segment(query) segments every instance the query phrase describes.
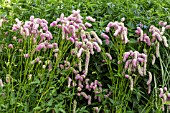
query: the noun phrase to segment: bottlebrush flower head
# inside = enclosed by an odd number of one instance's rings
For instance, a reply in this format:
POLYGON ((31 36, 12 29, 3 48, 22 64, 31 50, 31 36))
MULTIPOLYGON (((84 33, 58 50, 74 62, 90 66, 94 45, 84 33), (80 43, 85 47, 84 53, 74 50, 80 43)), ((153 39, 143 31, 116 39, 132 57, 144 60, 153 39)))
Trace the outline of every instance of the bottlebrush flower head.
MULTIPOLYGON (((125 44, 129 42, 128 38, 127 37, 128 32, 126 26, 125 28, 123 21, 126 19, 124 18, 123 17, 121 22, 114 21, 116 22, 109 22, 105 30, 106 30, 107 33, 111 31, 109 30, 113 27, 115 31, 113 35, 116 37, 119 36, 121 39, 125 44)), ((106 44, 109 44, 109 37, 105 34, 102 33, 101 36, 105 38, 106 38, 106 44)))

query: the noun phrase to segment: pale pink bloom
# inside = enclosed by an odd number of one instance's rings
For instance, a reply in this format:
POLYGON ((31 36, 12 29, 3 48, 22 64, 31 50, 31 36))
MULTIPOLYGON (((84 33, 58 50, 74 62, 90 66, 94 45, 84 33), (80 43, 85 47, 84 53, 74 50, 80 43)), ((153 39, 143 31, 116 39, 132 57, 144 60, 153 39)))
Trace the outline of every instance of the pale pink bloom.
POLYGON ((152 80, 152 76, 151 72, 147 72, 149 73, 149 78, 147 82, 147 86, 148 85, 150 84, 152 80))
POLYGON ((76 89, 80 92, 82 89, 83 88, 79 87, 76 89))
POLYGON ((81 55, 84 50, 83 48, 80 48, 78 53, 77 56, 79 59, 81 55))
POLYGON ((81 30, 80 34, 82 39, 85 39, 86 38, 85 31, 83 30, 81 30))
POLYGON ((90 98, 88 97, 90 96, 86 96, 88 95, 84 92, 81 92, 81 95, 86 99, 90 98))
POLYGON ((79 93, 77 93, 77 96, 81 96, 81 94, 79 93))
POLYGON ((149 84, 148 87, 148 94, 150 94, 151 90, 151 84, 149 84))
POLYGON ((33 22, 34 20, 34 16, 30 16, 30 21, 33 22))
MULTIPOLYGON (((79 80, 78 82, 78 86, 81 88, 83 88, 82 81, 79 80)), ((81 79, 81 76, 80 77, 81 79)))
POLYGON ((166 92, 167 91, 167 87, 165 87, 162 89, 166 92))
POLYGON ((137 61, 138 61, 142 63, 143 61, 144 63, 144 59, 139 57, 138 56, 137 61))
POLYGON ((77 80, 79 80, 81 76, 78 74, 77 74, 75 78, 77 80))
POLYGON ((125 78, 129 78, 129 75, 127 74, 126 73, 125 78))
POLYGON ((24 57, 27 58, 29 57, 29 54, 24 54, 24 57))
POLYGON ((129 79, 130 81, 130 90, 133 91, 133 79, 130 75, 129 79))
POLYGON ((53 43, 53 47, 58 48, 58 44, 57 43, 53 43))
POLYGON ((106 44, 108 45, 109 44, 109 40, 107 38, 106 40, 106 44))
POLYGON ((162 41, 162 39, 160 35, 160 34, 157 33, 159 32, 155 32, 151 35, 154 37, 155 37, 160 41, 162 41))
POLYGON ((160 88, 160 92, 159 97, 163 97, 163 88, 160 88))
POLYGON ((15 36, 13 36, 13 40, 16 40, 18 38, 15 36))
POLYGON ((125 64, 125 67, 123 68, 127 69, 132 61, 133 60, 127 60, 125 64))
POLYGON ((121 17, 121 22, 124 22, 125 21, 125 17, 123 17, 122 19, 121 17))
POLYGON ((71 82, 72 80, 69 76, 68 78, 68 88, 70 88, 71 82))
POLYGON ((98 52, 102 51, 101 50, 101 49, 97 42, 93 42, 93 46, 97 51, 98 52))
POLYGON ((12 44, 9 44, 8 47, 10 48, 14 48, 12 44))
POLYGON ((165 47, 168 47, 167 38, 164 36, 162 36, 163 42, 165 47))
POLYGON ((95 22, 95 19, 90 16, 88 16, 87 15, 86 20, 92 21, 90 22, 95 22))
POLYGON ((51 33, 52 32, 46 31, 46 34, 50 35, 47 37, 47 40, 49 40, 53 39, 53 37, 51 33))
POLYGON ((42 22, 46 24, 48 24, 48 22, 44 19, 42 19, 42 22))
POLYGON ((114 36, 117 36, 121 31, 121 25, 120 27, 119 25, 117 30, 115 30, 114 36))
POLYGON ((167 95, 165 94, 163 94, 163 102, 166 102, 167 100, 167 95))
POLYGON ((33 29, 37 30, 39 26, 39 24, 34 24, 33 29))
POLYGON ((147 35, 146 37, 145 35, 144 40, 147 44, 149 47, 151 44, 150 39, 147 35))
MULTIPOLYGON (((105 29, 107 33, 110 31, 110 27, 106 27, 106 29, 105 29)), ((169 28, 170 28, 170 27, 169 26, 169 28)))
POLYGON ((143 69, 139 64, 138 66, 138 72, 142 77, 143 75, 143 69))
POLYGON ((156 64, 155 63, 156 58, 155 55, 152 54, 152 65, 156 64))
POLYGON ((170 93, 169 94, 168 92, 167 97, 170 98, 170 93))
POLYGON ((27 37, 28 35, 29 37, 30 33, 28 28, 24 28, 24 30, 27 37))
POLYGON ((40 43, 36 48, 36 51, 39 51, 43 48, 45 48, 45 44, 44 43, 40 43))
POLYGON ((169 29, 170 29, 170 25, 168 25, 164 28, 169 29))
POLYGON ((112 56, 108 53, 106 53, 106 56, 111 60, 112 60, 112 56))
POLYGON ((4 85, 2 81, 2 79, 0 79, 0 85, 3 89, 4 85))
POLYGON ((101 36, 106 39, 109 39, 109 36, 104 33, 102 33, 101 36))
POLYGON ((49 44, 48 43, 47 48, 53 48, 53 44, 49 44))
POLYGON ((133 59, 132 62, 133 66, 136 67, 137 65, 137 59, 133 59))
POLYGON ((91 105, 91 97, 92 96, 88 95, 88 105, 91 105))
POLYGON ((89 33, 91 33, 100 45, 102 45, 102 40, 97 36, 96 32, 92 31, 89 33))
POLYGON ((50 27, 53 27, 57 25, 57 23, 58 22, 54 21, 50 24, 50 27))
POLYGON ((92 27, 92 24, 87 22, 86 21, 85 26, 90 27, 92 27))
POLYGON ((159 55, 159 43, 157 43, 156 46, 156 56, 158 59, 159 55))
POLYGON ((87 29, 84 24, 80 23, 79 26, 80 26, 84 29, 82 30, 86 30, 87 29))
POLYGON ((99 108, 98 107, 94 107, 95 112, 98 113, 99 113, 99 108))
POLYGON ((90 52, 88 51, 87 50, 86 54, 85 67, 85 73, 83 74, 87 75, 88 71, 89 62, 90 58, 90 52))
POLYGON ((90 88, 93 88, 94 83, 92 82, 91 81, 90 88))

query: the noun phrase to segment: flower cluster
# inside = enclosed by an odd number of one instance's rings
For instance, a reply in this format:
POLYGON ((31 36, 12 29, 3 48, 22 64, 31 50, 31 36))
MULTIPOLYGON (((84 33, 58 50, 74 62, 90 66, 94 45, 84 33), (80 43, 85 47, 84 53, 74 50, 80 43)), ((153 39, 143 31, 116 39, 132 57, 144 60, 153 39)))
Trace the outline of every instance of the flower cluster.
POLYGON ((139 27, 136 28, 138 29, 134 32, 138 35, 140 35, 139 39, 138 37, 138 42, 144 42, 149 46, 151 46, 151 44, 149 36, 146 35, 148 34, 144 34, 142 29, 139 27))
POLYGON ((38 44, 36 48, 35 47, 35 51, 41 51, 39 50, 44 49, 45 52, 47 50, 45 49, 49 49, 47 48, 52 49, 53 48, 58 50, 58 45, 59 44, 55 43, 50 44, 48 41, 44 41, 44 42, 38 44))
POLYGON ((12 28, 13 31, 17 31, 20 30, 20 34, 26 37, 31 36, 33 36, 32 39, 33 42, 36 43, 38 35, 39 37, 40 35, 41 39, 39 43, 43 42, 45 40, 51 40, 53 38, 51 33, 48 29, 48 24, 47 26, 48 22, 44 19, 36 18, 33 17, 35 16, 31 16, 30 19, 30 21, 27 21, 24 23, 17 18, 14 20, 18 23, 16 24, 14 24, 12 28))
MULTIPOLYGON (((84 90, 82 89, 94 92, 95 96, 94 94, 94 99, 98 99, 99 102, 101 102, 101 96, 100 98, 99 94, 102 93, 102 85, 98 80, 94 80, 94 82, 90 82, 90 79, 88 78, 86 78, 85 71, 84 71, 81 73, 76 70, 73 67, 73 73, 76 75, 74 80, 69 77, 68 78, 68 87, 69 89, 72 85, 73 87, 77 86, 78 93, 77 94, 78 96, 82 96, 86 99, 88 100, 88 105, 92 104, 91 103, 92 97, 91 95, 87 95, 86 92, 82 91, 84 90)), ((107 93, 109 94, 104 95, 105 98, 109 97, 111 94, 111 92, 107 93)))
MULTIPOLYGON (((160 92, 159 96, 162 100, 163 105, 162 108, 163 112, 165 108, 164 109, 164 104, 166 104, 166 102, 170 102, 170 94, 167 90, 167 87, 165 87, 163 88, 158 89, 160 90, 160 92)), ((170 110, 170 104, 167 104, 169 108, 170 110)))
POLYGON ((138 51, 134 51, 134 53, 131 49, 129 52, 125 52, 123 56, 123 60, 125 63, 125 67, 124 65, 125 70, 128 70, 128 73, 136 72, 137 69, 138 72, 141 76, 146 75, 146 67, 147 59, 147 55, 143 53, 139 53, 138 51))
MULTIPOLYGON (((71 15, 67 17, 64 17, 64 14, 62 13, 59 19, 58 17, 55 22, 54 20, 50 25, 51 26, 57 26, 57 27, 62 29, 62 39, 63 39, 67 38, 65 39, 69 40, 74 43, 76 40, 77 42, 80 37, 80 31, 81 33, 81 38, 83 38, 84 40, 85 36, 84 31, 88 28, 86 27, 90 27, 93 25, 87 22, 84 24, 82 19, 84 18, 80 15, 80 10, 74 11, 76 10, 73 10, 71 15)), ((86 20, 92 21, 90 22, 95 22, 95 19, 91 18, 93 17, 88 16, 87 15, 86 20)))
MULTIPOLYGON (((135 52, 132 51, 128 51, 130 52, 125 52, 123 56, 123 62, 125 62, 125 64, 123 74, 124 74, 126 75, 124 76, 130 80, 131 85, 130 86, 132 91, 133 89, 133 78, 129 75, 134 73, 136 72, 140 73, 138 74, 142 76, 146 75, 147 58, 147 55, 143 53, 139 53, 138 51, 133 51, 135 52), (126 74, 125 73, 127 70, 128 74, 126 74)), ((150 82, 146 83, 150 86, 150 82)))
MULTIPOLYGON (((124 25, 123 21, 125 21, 125 18, 123 18, 122 17, 121 22, 116 21, 114 22, 109 22, 106 28, 106 33, 110 32, 111 27, 114 27, 115 30, 114 35, 115 37, 120 36, 121 39, 125 44, 129 42, 128 38, 127 37, 127 33, 128 33, 127 29, 124 25)), ((109 44, 109 36, 104 33, 102 33, 101 36, 106 39, 106 44, 109 44)))

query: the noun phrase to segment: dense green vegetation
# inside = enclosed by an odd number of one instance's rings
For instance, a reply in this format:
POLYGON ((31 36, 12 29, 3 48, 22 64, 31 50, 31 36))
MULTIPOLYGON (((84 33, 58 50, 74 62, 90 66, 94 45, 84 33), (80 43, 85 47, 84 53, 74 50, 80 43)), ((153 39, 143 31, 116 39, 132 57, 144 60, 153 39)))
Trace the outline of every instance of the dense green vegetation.
POLYGON ((41 113, 47 112, 51 113, 89 113, 93 112, 116 113, 156 113, 169 112, 170 102, 170 46, 170 40, 169 36, 170 32, 170 17, 169 12, 170 4, 170 0, 78 0, 0 0, 0 112, 4 113, 8 112, 41 113))

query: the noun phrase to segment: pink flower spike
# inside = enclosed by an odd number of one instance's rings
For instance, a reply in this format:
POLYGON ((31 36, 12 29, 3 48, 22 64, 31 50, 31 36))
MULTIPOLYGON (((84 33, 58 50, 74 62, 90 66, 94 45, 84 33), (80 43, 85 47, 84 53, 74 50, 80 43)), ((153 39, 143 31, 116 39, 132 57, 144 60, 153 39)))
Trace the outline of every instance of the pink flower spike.
POLYGON ((106 39, 106 44, 108 45, 110 43, 108 39, 106 39))
POLYGON ((28 35, 29 37, 30 33, 28 28, 24 28, 24 30, 26 34, 27 37, 28 35))
POLYGON ((37 46, 36 51, 39 51, 43 48, 45 48, 45 44, 43 43, 41 43, 37 46))
POLYGON ((91 97, 92 96, 88 95, 88 105, 92 104, 91 103, 91 97))
POLYGON ((107 33, 110 31, 110 27, 106 27, 105 29, 107 33))
POLYGON ((137 57, 137 61, 142 62, 140 63, 144 62, 144 59, 139 57, 138 59, 137 57))
POLYGON ((8 47, 10 48, 14 48, 12 44, 9 44, 8 47))
POLYGON ((77 93, 77 96, 81 96, 81 94, 79 93, 77 93))
POLYGON ((106 39, 109 39, 109 36, 104 33, 101 33, 101 36, 106 39))
POLYGON ((126 73, 125 78, 129 78, 129 75, 127 74, 126 73))
POLYGON ((81 95, 86 99, 90 98, 88 97, 90 96, 86 96, 88 95, 84 92, 81 92, 81 95))
POLYGON ((90 22, 95 22, 95 18, 94 20, 91 16, 87 16, 86 19, 87 20, 92 21, 90 22))
POLYGON ((54 21, 50 24, 50 27, 53 27, 57 25, 57 23, 58 22, 54 21))
POLYGON ((48 44, 47 47, 47 48, 51 48, 49 49, 53 48, 53 45, 52 44, 48 44))
POLYGON ((169 29, 170 29, 170 25, 168 25, 164 28, 169 29))
POLYGON ((92 24, 91 24, 87 22, 86 21, 85 26, 90 27, 92 27, 92 24))
POLYGON ((29 57, 29 54, 24 54, 24 57, 27 58, 29 57))
POLYGON ((57 43, 53 43, 53 47, 58 48, 58 44, 57 43))
POLYGON ((159 97, 163 97, 163 88, 158 89, 160 90, 160 92, 159 97))
POLYGON ((30 16, 30 21, 33 22, 34 20, 34 16, 30 16))
POLYGON ((70 37, 69 39, 73 44, 75 41, 73 37, 70 37))
POLYGON ((75 78, 77 80, 79 80, 81 76, 78 74, 77 74, 75 78))
POLYGON ((149 73, 149 78, 147 82, 147 86, 148 85, 150 84, 152 80, 152 76, 151 72, 147 72, 149 73))
POLYGON ((84 50, 83 48, 80 48, 79 52, 78 52, 77 56, 79 59, 81 55, 84 50))
POLYGON ((71 82, 72 80, 69 76, 68 78, 68 88, 70 88, 71 82))
POLYGON ((131 53, 129 52, 125 52, 123 56, 123 61, 125 62, 128 58, 131 53))
POLYGON ((132 60, 128 60, 127 62, 126 60, 125 67, 123 68, 127 69, 128 68, 130 63, 131 63, 132 60))
POLYGON ((4 85, 2 81, 2 79, 0 79, 0 85, 3 89, 4 85))
POLYGON ((164 87, 164 91, 166 92, 167 91, 167 87, 164 87))

